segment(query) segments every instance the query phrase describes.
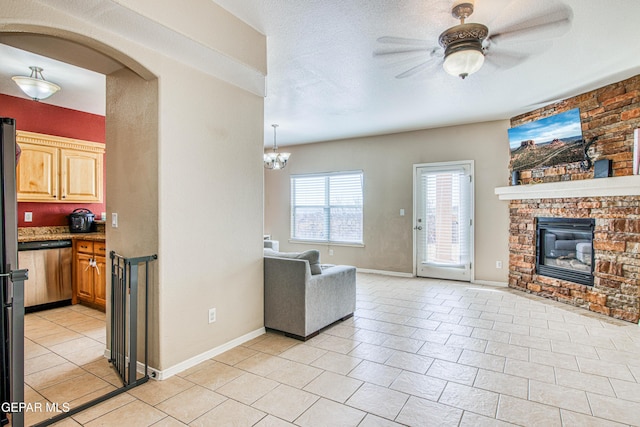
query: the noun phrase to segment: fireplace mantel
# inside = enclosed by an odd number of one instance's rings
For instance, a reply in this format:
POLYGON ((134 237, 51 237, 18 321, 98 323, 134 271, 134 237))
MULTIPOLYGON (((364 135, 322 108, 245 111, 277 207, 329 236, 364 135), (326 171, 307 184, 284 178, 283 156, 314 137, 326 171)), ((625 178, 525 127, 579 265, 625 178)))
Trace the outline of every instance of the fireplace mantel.
POLYGON ((627 176, 580 180, 511 186, 494 188, 494 191, 500 200, 514 200, 537 199, 581 197, 631 196, 636 196, 640 195, 640 175, 627 176))

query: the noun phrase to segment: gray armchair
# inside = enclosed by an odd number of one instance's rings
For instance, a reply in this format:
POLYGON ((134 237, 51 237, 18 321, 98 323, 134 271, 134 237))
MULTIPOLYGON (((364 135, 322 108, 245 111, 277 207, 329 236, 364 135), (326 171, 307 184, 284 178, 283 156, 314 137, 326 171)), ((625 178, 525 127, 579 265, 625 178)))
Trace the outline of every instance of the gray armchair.
POLYGON ((301 254, 286 254, 269 252, 264 259, 264 305, 265 327, 283 332, 287 335, 299 339, 306 340, 318 334, 321 329, 337 321, 351 317, 355 311, 356 291, 356 267, 343 265, 323 267, 319 274, 312 274, 309 260, 294 257, 301 254), (288 256, 287 258, 276 255, 288 256))

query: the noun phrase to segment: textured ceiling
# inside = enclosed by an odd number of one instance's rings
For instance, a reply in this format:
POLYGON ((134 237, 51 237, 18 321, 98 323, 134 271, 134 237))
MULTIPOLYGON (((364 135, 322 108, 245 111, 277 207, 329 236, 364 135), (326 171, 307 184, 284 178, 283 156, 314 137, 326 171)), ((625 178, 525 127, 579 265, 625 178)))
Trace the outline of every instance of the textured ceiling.
POLYGON ((445 74, 438 60, 421 72, 405 79, 395 79, 396 75, 424 61, 429 53, 423 52, 381 57, 371 54, 378 49, 388 47, 376 41, 383 35, 427 40, 429 46, 437 46, 438 34, 459 22, 450 15, 453 0, 306 0, 214 0, 267 36, 268 56, 267 96, 265 100, 265 144, 272 138, 270 123, 278 123, 278 144, 282 145, 361 136, 508 118, 554 100, 562 99, 637 74, 640 69, 640 45, 637 41, 636 17, 640 16, 640 0, 475 0, 475 13, 466 22, 479 22, 488 26, 490 31, 510 29, 535 16, 565 6, 572 10, 573 18, 568 28, 535 35, 534 40, 506 43, 492 53, 497 63, 511 55, 529 55, 524 60, 510 67, 497 68, 488 63, 477 73, 464 80, 445 74))
MULTIPOLYGON (((272 145, 272 123, 278 123, 278 145, 314 142, 508 118, 550 102, 568 97, 638 74, 640 69, 640 45, 637 41, 635 17, 640 16, 640 0, 475 0, 475 13, 467 21, 487 24, 491 33, 522 27, 522 22, 560 8, 570 8, 572 15, 570 25, 492 46, 483 69, 464 80, 446 74, 441 67, 441 57, 435 56, 421 72, 399 80, 395 76, 429 59, 429 51, 374 56, 373 52, 403 46, 378 43, 377 39, 385 35, 425 40, 420 46, 437 47, 437 38, 442 31, 458 23, 450 14, 453 0, 213 0, 267 36, 268 58, 267 94, 265 101, 265 145, 272 145)), ((87 52, 74 52, 70 47, 42 46, 44 39, 11 40, 2 35, 0 43, 0 92, 22 97, 10 79, 11 75, 28 73, 29 64, 44 67, 44 77, 62 85, 63 91, 44 102, 104 115, 104 73, 121 66, 104 58, 89 58, 87 52), (34 57, 7 44, 58 59, 63 62, 34 57), (65 61, 78 67, 66 68, 65 61), (81 68, 94 69, 88 73, 81 68)))

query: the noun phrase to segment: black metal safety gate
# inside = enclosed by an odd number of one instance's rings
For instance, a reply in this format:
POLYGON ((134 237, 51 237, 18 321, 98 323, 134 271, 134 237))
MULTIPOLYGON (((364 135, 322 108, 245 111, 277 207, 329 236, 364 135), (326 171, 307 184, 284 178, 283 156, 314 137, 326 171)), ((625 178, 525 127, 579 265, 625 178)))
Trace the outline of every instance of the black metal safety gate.
POLYGON ((37 424, 33 427, 44 427, 55 423, 116 396, 148 381, 148 301, 149 279, 149 263, 157 259, 157 255, 131 258, 125 258, 111 250, 111 319, 110 362, 122 380, 123 386, 98 398, 73 408, 68 411, 37 424), (138 349, 138 329, 139 289, 139 271, 142 264, 145 272, 144 281, 144 313, 143 317, 144 325, 144 375, 137 379, 138 349))
POLYGON ((149 262, 157 259, 157 255, 133 258, 125 258, 111 250, 110 254, 112 267, 111 298, 111 318, 112 324, 110 361, 122 380, 125 387, 132 385, 143 379, 148 381, 148 294, 149 262), (137 377, 138 343, 138 315, 139 267, 144 264, 145 273, 144 294, 144 375, 139 381, 137 377))

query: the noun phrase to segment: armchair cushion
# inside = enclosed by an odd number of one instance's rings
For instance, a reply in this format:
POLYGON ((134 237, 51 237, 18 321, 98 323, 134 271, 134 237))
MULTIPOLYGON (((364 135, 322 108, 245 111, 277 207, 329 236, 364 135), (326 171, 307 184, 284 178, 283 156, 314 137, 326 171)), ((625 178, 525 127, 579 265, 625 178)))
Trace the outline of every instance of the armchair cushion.
POLYGON ((318 250, 308 250, 300 253, 294 252, 279 252, 266 248, 264 250, 264 255, 266 256, 284 258, 289 258, 307 260, 309 263, 310 270, 312 275, 322 274, 322 270, 320 262, 320 254, 318 250))

